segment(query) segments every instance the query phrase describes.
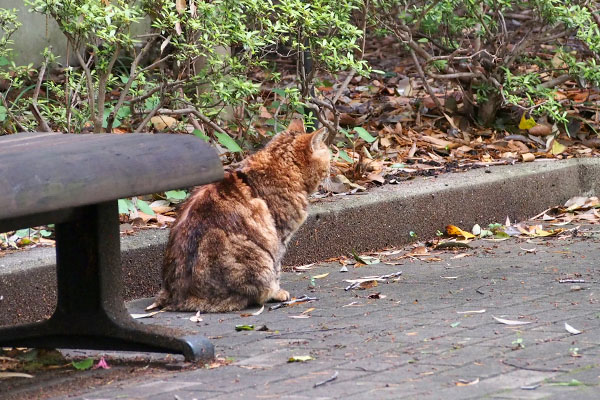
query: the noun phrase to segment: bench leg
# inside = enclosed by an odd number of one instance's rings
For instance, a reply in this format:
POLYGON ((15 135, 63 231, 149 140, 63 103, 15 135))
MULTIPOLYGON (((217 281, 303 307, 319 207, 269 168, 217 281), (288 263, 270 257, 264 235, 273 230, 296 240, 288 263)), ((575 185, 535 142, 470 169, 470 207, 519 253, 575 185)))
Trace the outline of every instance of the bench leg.
POLYGON ((132 319, 123 303, 117 201, 79 208, 77 220, 56 225, 57 283, 57 307, 51 318, 40 323, 26 324, 0 329, 0 347, 26 347, 77 348, 107 350, 121 350, 180 353, 189 361, 210 359, 214 357, 214 349, 211 343, 201 335, 190 335, 178 330, 141 324, 132 319))

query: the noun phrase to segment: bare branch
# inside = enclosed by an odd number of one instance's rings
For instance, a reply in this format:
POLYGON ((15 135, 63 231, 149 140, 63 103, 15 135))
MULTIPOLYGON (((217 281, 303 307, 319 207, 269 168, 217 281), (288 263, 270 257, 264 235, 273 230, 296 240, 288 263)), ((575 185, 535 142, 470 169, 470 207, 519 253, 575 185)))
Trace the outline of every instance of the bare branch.
POLYGON ((165 109, 161 109, 157 110, 156 114, 165 115, 184 115, 191 114, 216 131, 227 135, 227 132, 217 125, 207 117, 203 114, 198 111, 195 107, 191 108, 181 109, 177 110, 165 109))
POLYGON ((155 36, 150 39, 135 58, 132 63, 128 80, 125 86, 121 91, 119 98, 116 104, 107 121, 107 131, 111 132, 115 118, 123 104, 128 93, 133 83, 139 74, 136 70, 138 65, 141 60, 145 55, 149 51, 156 40, 158 36, 155 36))
POLYGON ((37 102, 42 83, 44 78, 48 62, 48 57, 45 57, 45 59, 42 63, 40 69, 38 73, 38 78, 34 92, 31 99, 31 106, 33 114, 37 121, 39 126, 39 129, 43 132, 52 132, 52 130, 44 118, 39 110, 37 102))
POLYGON ((417 57, 414 51, 411 48, 410 53, 414 64, 420 76, 427 91, 434 102, 437 108, 441 111, 443 111, 443 107, 428 82, 423 70, 417 57))

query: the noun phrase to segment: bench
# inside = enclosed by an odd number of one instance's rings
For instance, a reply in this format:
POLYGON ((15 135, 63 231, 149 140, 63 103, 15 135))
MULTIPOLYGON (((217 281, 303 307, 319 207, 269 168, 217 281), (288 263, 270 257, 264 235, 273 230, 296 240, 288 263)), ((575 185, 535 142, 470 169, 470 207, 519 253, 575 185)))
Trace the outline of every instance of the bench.
POLYGON ((201 140, 189 135, 161 134, 88 134, 20 133, 0 137, 0 232, 55 223, 56 246, 57 305, 53 315, 45 321, 0 328, 0 347, 78 348, 83 349, 145 351, 183 354, 187 361, 214 358, 213 345, 202 335, 142 324, 132 319, 125 307, 122 295, 119 224, 117 199, 203 184, 223 179, 223 168, 213 149, 201 140))

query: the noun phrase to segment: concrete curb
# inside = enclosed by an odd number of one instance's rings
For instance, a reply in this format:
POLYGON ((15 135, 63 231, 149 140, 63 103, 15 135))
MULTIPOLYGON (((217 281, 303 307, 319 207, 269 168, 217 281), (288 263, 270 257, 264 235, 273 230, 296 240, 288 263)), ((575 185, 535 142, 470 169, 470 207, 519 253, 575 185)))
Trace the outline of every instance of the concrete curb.
MULTIPOLYGON (((303 264, 349 253, 353 250, 360 252, 405 244, 413 240, 408 233, 412 231, 422 238, 432 238, 438 229, 442 230, 449 223, 469 229, 475 222, 482 225, 494 222, 503 222, 508 215, 513 221, 530 217, 549 207, 563 203, 572 196, 598 193, 600 186, 600 159, 576 159, 564 161, 549 161, 479 169, 461 173, 444 175, 434 178, 420 178, 397 185, 387 185, 371 191, 365 195, 343 196, 313 204, 307 221, 291 242, 284 265, 303 264)), ((29 251, 10 254, 0 259, 0 326, 38 320, 52 313, 55 303, 54 249, 33 249, 29 251)), ((168 232, 164 230, 146 230, 135 235, 122 238, 122 257, 125 280, 125 297, 129 299, 153 296, 160 286, 160 265, 168 232)))

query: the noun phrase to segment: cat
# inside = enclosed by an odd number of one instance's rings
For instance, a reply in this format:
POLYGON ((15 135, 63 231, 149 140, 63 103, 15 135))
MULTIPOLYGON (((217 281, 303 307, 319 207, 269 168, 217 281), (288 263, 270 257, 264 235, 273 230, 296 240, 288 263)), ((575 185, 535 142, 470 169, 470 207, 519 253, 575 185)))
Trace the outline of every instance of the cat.
POLYGON ((291 237, 305 221, 307 214, 308 197, 329 174, 330 154, 325 141, 327 134, 325 128, 312 133, 306 133, 302 120, 293 120, 288 129, 273 137, 265 148, 243 160, 237 169, 227 172, 222 181, 197 188, 183 206, 171 229, 162 268, 162 287, 153 306, 175 311, 225 312, 239 310, 255 304, 261 305, 268 301, 287 301, 291 295, 280 287, 281 262, 291 237))

